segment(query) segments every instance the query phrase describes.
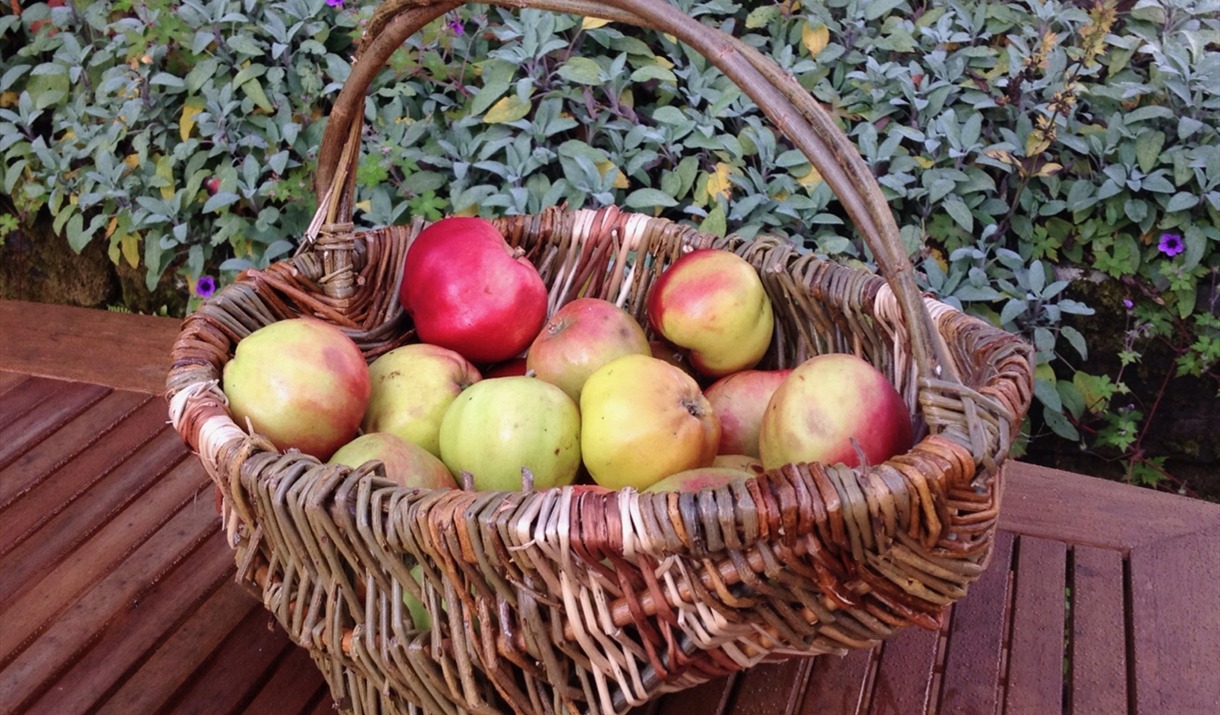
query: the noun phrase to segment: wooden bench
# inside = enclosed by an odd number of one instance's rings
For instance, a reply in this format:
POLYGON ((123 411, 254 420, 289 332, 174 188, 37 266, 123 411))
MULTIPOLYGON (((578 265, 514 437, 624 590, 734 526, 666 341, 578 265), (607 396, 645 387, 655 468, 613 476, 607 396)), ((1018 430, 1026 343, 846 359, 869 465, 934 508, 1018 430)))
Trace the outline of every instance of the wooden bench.
MULTIPOLYGON (((161 386, 178 324, 173 320, 0 300, 0 713, 45 713, 49 715, 170 713, 299 715, 333 712, 325 684, 305 651, 293 645, 256 600, 233 582, 234 565, 215 513, 213 492, 202 469, 167 424, 161 386)), ((870 651, 763 666, 650 704, 639 715, 882 715, 1027 713, 1213 715, 1220 712, 1220 506, 1024 464, 1012 464, 1007 474, 998 547, 992 566, 936 632, 911 629, 870 651)))

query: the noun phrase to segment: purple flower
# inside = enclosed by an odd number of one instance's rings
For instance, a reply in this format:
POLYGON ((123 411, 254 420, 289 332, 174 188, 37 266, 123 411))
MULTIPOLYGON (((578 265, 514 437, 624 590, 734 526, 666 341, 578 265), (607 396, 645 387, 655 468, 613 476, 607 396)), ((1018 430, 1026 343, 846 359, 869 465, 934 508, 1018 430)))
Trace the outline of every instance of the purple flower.
POLYGON ((344 0, 326 0, 327 5, 334 7, 340 7, 344 4, 344 0))
POLYGON ((195 287, 195 291, 198 296, 202 298, 207 298, 214 294, 216 289, 215 280, 210 276, 205 275, 198 280, 195 287))
POLYGON ((1185 251, 1184 244, 1180 235, 1168 233, 1163 233, 1159 241, 1158 249, 1168 257, 1173 257, 1185 251))
POLYGON ((454 34, 458 36, 462 35, 464 30, 462 22, 459 20, 451 20, 447 22, 447 25, 454 34))
POLYGON ((1132 310, 1134 307, 1134 303, 1128 299, 1124 299, 1123 304, 1127 310, 1132 310))

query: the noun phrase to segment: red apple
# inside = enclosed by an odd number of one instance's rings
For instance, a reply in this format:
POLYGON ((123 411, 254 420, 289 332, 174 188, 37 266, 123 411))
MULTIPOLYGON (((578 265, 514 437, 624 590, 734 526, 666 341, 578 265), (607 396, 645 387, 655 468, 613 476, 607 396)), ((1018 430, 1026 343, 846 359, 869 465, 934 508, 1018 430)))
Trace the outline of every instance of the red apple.
POLYGON ((400 292, 401 304, 414 321, 420 340, 454 350, 472 362, 481 364, 498 362, 519 355, 537 334, 546 320, 547 289, 534 266, 513 250, 490 222, 479 218, 451 217, 434 223, 419 234, 408 248, 400 292))
POLYGON ((248 419, 257 432, 267 437, 280 450, 294 448, 324 461, 355 436, 370 397, 370 378, 363 355, 354 342, 338 328, 316 319, 303 318, 280 321, 256 330, 237 344, 234 357, 224 366, 223 388, 236 423, 244 428, 248 419))
POLYGON ((522 376, 526 375, 527 369, 527 362, 525 358, 514 358, 490 367, 482 374, 485 379, 514 376, 522 376))
POLYGON ((457 484, 444 464, 424 448, 389 433, 369 433, 356 438, 336 451, 329 460, 329 464, 340 464, 355 468, 371 460, 380 460, 383 464, 387 477, 403 487, 428 489, 457 488, 457 484))
POLYGON ((745 370, 722 378, 706 389, 705 394, 720 420, 722 430, 718 453, 726 455, 737 454, 759 457, 758 440, 763 415, 774 392, 793 370, 787 369, 769 371, 745 370))
POLYGON ((456 352, 436 345, 417 343, 399 347, 377 358, 368 368, 373 389, 362 424, 365 433, 388 432, 422 447, 439 458, 439 434, 441 422, 448 407, 463 390, 482 379, 479 372, 472 364, 456 352))
POLYGON ((732 468, 704 467, 684 471, 662 479, 647 488, 644 492, 679 491, 696 492, 706 488, 715 488, 729 484, 738 479, 749 479, 756 476, 748 472, 732 468))
POLYGON ((522 468, 529 468, 536 488, 571 485, 581 462, 581 420, 578 406, 558 387, 532 377, 505 377, 483 380, 464 391, 447 410, 440 431, 441 458, 454 475, 470 472, 477 490, 519 490, 522 485, 522 468))
POLYGON ((759 275, 752 265, 732 252, 718 249, 700 249, 680 257, 661 275, 650 290, 647 307, 650 324, 654 331, 675 345, 689 349, 692 364, 700 373, 712 377, 720 377, 755 366, 766 353, 773 333, 773 310, 759 275))
POLYGON ((582 432, 582 452, 585 464, 594 481, 603 486, 615 489, 626 487, 644 489, 668 475, 694 468, 711 466, 720 438, 720 422, 696 382, 679 368, 647 355, 627 355, 604 365, 587 380, 581 396, 582 432))
POLYGON ((527 358, 527 366, 539 378, 559 387, 575 401, 579 402, 582 387, 590 375, 603 365, 619 357, 630 354, 650 355, 649 342, 641 326, 624 310, 606 300, 591 298, 578 298, 560 308, 549 320, 530 346, 527 358))
POLYGON ((793 370, 772 396, 763 418, 759 439, 760 456, 765 467, 770 470, 788 463, 817 462, 828 464, 842 463, 850 467, 860 466, 857 445, 869 464, 880 463, 912 447, 913 433, 911 417, 902 399, 884 375, 867 362, 851 354, 829 354, 811 358, 793 370))

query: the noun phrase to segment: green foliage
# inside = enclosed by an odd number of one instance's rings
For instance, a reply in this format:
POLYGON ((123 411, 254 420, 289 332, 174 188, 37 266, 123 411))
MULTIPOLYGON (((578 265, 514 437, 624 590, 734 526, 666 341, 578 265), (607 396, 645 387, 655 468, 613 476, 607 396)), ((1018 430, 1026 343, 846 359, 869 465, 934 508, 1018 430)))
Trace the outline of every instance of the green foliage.
MULTIPOLYGON (((1007 3, 979 0, 827 0, 823 3, 673 0, 681 11, 735 34, 773 59, 834 112, 877 174, 926 288, 943 300, 1024 336, 1038 348, 1038 422, 1063 437, 1130 456, 1155 408, 1121 412, 1108 404, 1123 380, 1079 370, 1090 350, 1076 320, 1094 314, 1073 283, 1112 280, 1134 302, 1123 364, 1135 364, 1149 340, 1174 344, 1178 373, 1214 376, 1220 352, 1216 283, 1220 264, 1220 25, 1218 0, 1142 0, 1120 18, 1109 5, 1086 9, 1066 0, 1007 3), (1164 233, 1180 237, 1181 251, 1164 250, 1164 233)), ((331 8, 322 0, 147 0, 93 0, 51 9, 40 3, 0 20, 4 41, 19 48, 0 69, 0 151, 5 155, 4 188, 25 218, 45 207, 77 250, 91 241, 108 241, 112 259, 146 267, 150 287, 170 268, 186 278, 264 265, 290 251, 315 208, 310 183, 325 117, 349 70, 354 44, 375 2, 331 8)), ((411 39, 376 79, 365 107, 364 153, 357 174, 357 222, 368 226, 407 222, 416 215, 533 213, 553 204, 594 207, 612 204, 694 223, 711 232, 774 233, 821 254, 867 263, 868 254, 818 173, 705 58, 659 34, 603 21, 470 4, 411 39)))

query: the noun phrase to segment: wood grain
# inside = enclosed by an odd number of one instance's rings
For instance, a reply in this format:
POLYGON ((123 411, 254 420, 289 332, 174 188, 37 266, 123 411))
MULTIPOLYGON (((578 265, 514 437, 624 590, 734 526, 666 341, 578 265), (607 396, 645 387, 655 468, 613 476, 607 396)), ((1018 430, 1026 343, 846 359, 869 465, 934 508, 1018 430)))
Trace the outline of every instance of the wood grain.
POLYGON ((293 647, 276 667, 274 672, 247 707, 242 711, 242 715, 296 715, 309 712, 316 703, 327 698, 328 688, 321 674, 304 648, 293 647))
POLYGON ((9 426, 17 423, 19 419, 39 405, 52 397, 68 383, 61 380, 38 377, 34 377, 19 384, 5 394, 4 399, 0 401, 0 426, 9 426))
POLYGON ((109 393, 111 388, 98 385, 72 383, 68 388, 62 389, 36 405, 19 419, 8 424, 0 423, 0 466, 8 465, 23 453, 109 393))
POLYGON ((927 712, 932 697, 931 688, 938 647, 941 639, 939 631, 931 631, 921 628, 908 628, 889 638, 883 644, 869 710, 870 715, 908 715, 927 712))
POLYGON ((1006 698, 1006 713, 1048 713, 1061 711, 1063 706, 1063 668, 1065 656, 1065 586, 1067 549, 1063 542, 1025 536, 1020 538, 1017 558, 1006 698))
POLYGON ((742 673, 733 701, 732 715, 785 715, 794 712, 812 663, 810 659, 792 659, 781 663, 761 664, 742 673))
POLYGON ((823 656, 816 659, 812 669, 798 711, 799 715, 823 715, 828 712, 837 715, 853 715, 864 712, 869 694, 870 677, 874 669, 875 649, 850 651, 846 656, 823 656))
POLYGON ((1115 715, 1128 712, 1127 621, 1124 604, 1125 589, 1123 560, 1120 551, 1077 546, 1073 550, 1072 587, 1070 704, 1072 715, 1115 715))

